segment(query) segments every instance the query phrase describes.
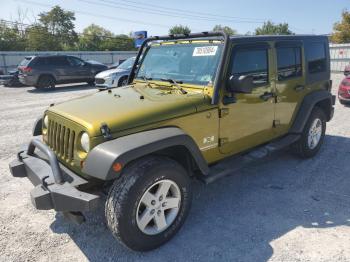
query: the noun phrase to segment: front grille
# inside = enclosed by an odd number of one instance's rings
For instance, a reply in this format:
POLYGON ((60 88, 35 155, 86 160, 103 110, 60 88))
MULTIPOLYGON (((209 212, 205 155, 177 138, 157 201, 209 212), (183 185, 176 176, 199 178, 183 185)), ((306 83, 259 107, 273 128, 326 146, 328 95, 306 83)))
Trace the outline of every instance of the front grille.
POLYGON ((105 80, 100 78, 96 78, 95 81, 96 84, 104 84, 105 82, 105 80))
POLYGON ((72 161, 74 158, 74 152, 76 136, 76 132, 60 123, 53 120, 49 120, 49 123, 47 133, 47 143, 50 148, 57 154, 57 156, 67 161, 72 161))

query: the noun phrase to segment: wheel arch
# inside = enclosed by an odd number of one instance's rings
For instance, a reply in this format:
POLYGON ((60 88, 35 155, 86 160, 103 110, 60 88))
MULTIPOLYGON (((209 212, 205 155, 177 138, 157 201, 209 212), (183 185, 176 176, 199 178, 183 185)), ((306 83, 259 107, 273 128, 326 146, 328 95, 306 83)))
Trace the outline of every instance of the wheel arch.
POLYGON ((327 118, 327 121, 330 121, 332 119, 334 110, 333 106, 335 102, 335 97, 329 91, 323 90, 318 90, 320 91, 315 91, 305 96, 300 106, 292 126, 289 131, 289 133, 300 133, 302 132, 307 121, 314 107, 317 106, 321 108, 324 112, 327 118))
POLYGON ((197 169, 204 174, 208 174, 209 170, 208 165, 195 142, 192 138, 177 127, 166 127, 142 132, 129 135, 105 142, 97 146, 90 151, 85 161, 82 171, 89 176, 104 180, 112 180, 119 177, 124 167, 134 161, 147 155, 163 155, 178 161, 190 174, 193 169, 197 169), (120 171, 115 171, 112 166, 116 163, 120 163, 122 168, 120 171))

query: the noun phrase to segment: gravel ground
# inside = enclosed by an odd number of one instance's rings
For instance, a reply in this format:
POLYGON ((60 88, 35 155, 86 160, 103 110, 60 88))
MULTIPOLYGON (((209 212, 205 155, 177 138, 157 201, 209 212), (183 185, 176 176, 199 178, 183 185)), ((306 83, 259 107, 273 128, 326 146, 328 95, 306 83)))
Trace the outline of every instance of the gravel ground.
MULTIPOLYGON (((32 206, 28 195, 32 187, 28 180, 12 178, 8 169, 8 164, 14 157, 19 146, 30 138, 33 122, 49 104, 96 92, 95 89, 85 86, 61 87, 53 92, 39 92, 32 88, 0 88, 0 261, 133 261, 137 260, 150 261, 338 261, 350 261, 350 120, 350 107, 344 107, 337 102, 334 120, 328 124, 325 144, 317 157, 304 161, 283 152, 259 165, 244 169, 238 173, 207 186, 195 180, 193 206, 187 221, 181 231, 167 244, 157 250, 145 253, 138 253, 127 250, 116 242, 105 226, 102 208, 96 212, 88 214, 87 222, 79 226, 71 224, 53 211, 37 211, 32 206)), ((338 86, 341 76, 334 76, 334 90, 338 86)))

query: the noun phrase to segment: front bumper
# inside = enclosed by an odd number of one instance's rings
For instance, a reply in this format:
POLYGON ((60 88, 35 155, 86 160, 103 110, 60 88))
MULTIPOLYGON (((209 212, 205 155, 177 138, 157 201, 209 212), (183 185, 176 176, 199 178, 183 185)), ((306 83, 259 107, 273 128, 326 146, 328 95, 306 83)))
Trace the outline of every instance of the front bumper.
POLYGON ((84 192, 77 189, 80 186, 87 184, 87 181, 74 173, 59 163, 53 151, 40 140, 33 138, 27 149, 20 151, 17 155, 17 159, 13 161, 9 164, 10 170, 14 177, 27 177, 35 187, 30 193, 31 199, 34 206, 40 210, 46 210, 53 209, 57 211, 68 212, 81 212, 94 210, 98 206, 99 196, 84 192))

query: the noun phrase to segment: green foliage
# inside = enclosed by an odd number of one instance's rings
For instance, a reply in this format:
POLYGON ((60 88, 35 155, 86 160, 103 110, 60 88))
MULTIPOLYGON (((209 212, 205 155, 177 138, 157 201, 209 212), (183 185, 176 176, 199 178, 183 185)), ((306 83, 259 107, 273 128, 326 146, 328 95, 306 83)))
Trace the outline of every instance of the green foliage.
POLYGON ((26 47, 25 49, 29 51, 58 51, 62 50, 60 42, 58 42, 55 36, 49 32, 47 28, 39 24, 35 24, 37 25, 31 26, 28 30, 27 28, 26 37, 27 35, 26 43, 26 47))
POLYGON ((44 12, 39 14, 39 20, 42 26, 46 28, 48 32, 52 35, 61 46, 60 50, 68 47, 72 47, 77 41, 77 34, 74 30, 75 24, 74 26, 75 17, 74 13, 70 11, 64 11, 60 6, 55 6, 48 12, 44 12))
POLYGON ((133 38, 126 35, 116 35, 100 26, 93 24, 84 29, 83 33, 79 36, 74 29, 75 16, 73 12, 63 10, 60 6, 55 6, 48 12, 44 12, 39 14, 38 22, 27 27, 25 32, 20 31, 15 24, 10 26, 6 23, 0 21, 0 51, 7 51, 70 51, 74 50, 87 51, 120 51, 135 50, 133 38))
POLYGON ((173 27, 169 29, 169 34, 187 34, 191 33, 191 29, 189 27, 181 25, 177 25, 173 26, 173 27))
POLYGON ((126 35, 114 35, 112 32, 92 23, 91 25, 85 28, 82 34, 79 38, 79 42, 78 47, 80 50, 97 51, 105 51, 126 50, 134 50, 133 43, 133 39, 132 39, 126 35))
POLYGON ((236 35, 237 33, 237 31, 228 26, 223 26, 219 24, 220 25, 215 25, 213 29, 213 31, 221 31, 226 32, 229 36, 236 35))
POLYGON ((350 43, 350 12, 346 10, 345 9, 342 13, 342 21, 340 22, 335 23, 333 29, 334 31, 332 35, 331 36, 331 41, 335 43, 350 43))
POLYGON ((7 26, 4 22, 0 22, 0 50, 7 51, 15 51, 20 50, 18 51, 24 50, 26 44, 24 38, 20 33, 17 27, 15 26, 11 27, 7 26))
POLYGON ((290 35, 294 34, 289 28, 289 27, 288 23, 283 23, 275 24, 270 21, 266 21, 262 26, 255 29, 255 34, 258 35, 290 35))

